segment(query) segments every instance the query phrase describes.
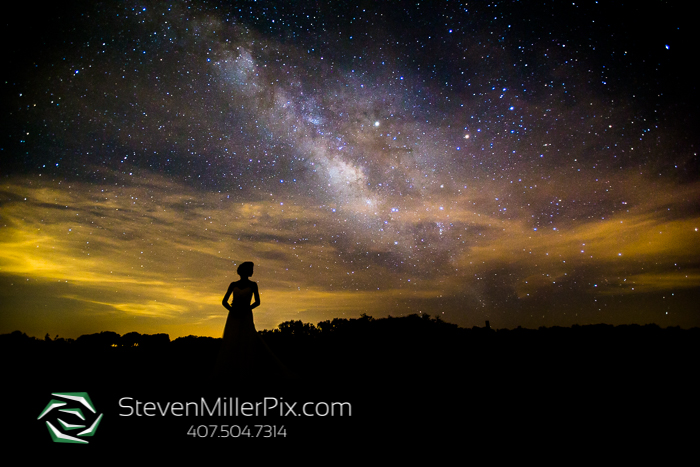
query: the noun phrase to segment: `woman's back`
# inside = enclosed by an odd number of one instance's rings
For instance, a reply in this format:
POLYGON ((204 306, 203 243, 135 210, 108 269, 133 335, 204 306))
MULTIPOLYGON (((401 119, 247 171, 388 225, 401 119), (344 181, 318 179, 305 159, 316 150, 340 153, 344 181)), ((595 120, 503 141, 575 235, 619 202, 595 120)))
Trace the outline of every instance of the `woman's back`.
POLYGON ((253 288, 251 284, 255 284, 254 282, 250 282, 247 284, 241 284, 242 281, 238 281, 232 284, 233 288, 233 296, 232 307, 246 307, 250 305, 252 299, 253 293, 253 288))

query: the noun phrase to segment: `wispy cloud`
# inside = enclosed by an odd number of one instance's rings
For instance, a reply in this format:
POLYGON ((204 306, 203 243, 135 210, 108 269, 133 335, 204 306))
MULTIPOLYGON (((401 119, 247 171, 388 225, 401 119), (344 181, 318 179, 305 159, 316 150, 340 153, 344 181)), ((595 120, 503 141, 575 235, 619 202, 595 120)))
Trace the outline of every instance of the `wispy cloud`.
MULTIPOLYGON (((635 197, 634 190, 609 211, 539 227, 527 216, 508 217, 498 213, 494 203, 484 199, 478 185, 435 203, 427 199, 403 200, 405 210, 396 209, 384 224, 368 219, 366 228, 345 226, 350 215, 356 225, 362 212, 329 213, 328 207, 292 202, 234 199, 228 194, 196 191, 163 178, 151 175, 118 185, 17 179, 5 184, 6 199, 2 213, 0 273, 11 278, 73 284, 70 293, 45 300, 71 299, 78 306, 99 305, 103 311, 167 322, 195 333, 216 335, 226 315, 219 303, 229 281, 236 280, 235 266, 244 260, 254 260, 265 304, 256 313, 259 327, 268 328, 288 319, 317 321, 345 313, 351 317, 363 312, 379 315, 395 309, 389 305, 410 298, 418 300, 445 295, 479 294, 479 280, 507 265, 508 277, 496 277, 503 293, 525 298, 544 294, 559 282, 575 283, 584 272, 589 283, 577 283, 580 292, 623 295, 699 287, 698 269, 700 216, 688 211, 688 198, 698 199, 698 186, 688 186, 675 195, 635 197), (387 232, 372 232, 380 224, 387 232)), ((553 198, 531 196, 532 216, 553 198)), ((637 178, 636 191, 654 191, 655 186, 637 178)), ((31 317, 31 309, 21 311, 31 317)))

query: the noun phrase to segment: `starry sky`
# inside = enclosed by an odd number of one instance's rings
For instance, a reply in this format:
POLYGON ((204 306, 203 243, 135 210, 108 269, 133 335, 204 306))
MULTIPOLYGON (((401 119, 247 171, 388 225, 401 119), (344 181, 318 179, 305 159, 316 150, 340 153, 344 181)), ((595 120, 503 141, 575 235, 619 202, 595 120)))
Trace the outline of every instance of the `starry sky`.
POLYGON ((59 2, 43 11, 30 4, 4 19, 0 176, 0 331, 69 337, 103 331, 221 336, 227 312, 220 302, 241 261, 253 261, 263 304, 254 311, 257 329, 270 329, 289 319, 315 323, 328 319, 427 313, 460 326, 529 327, 599 323, 700 326, 700 223, 696 77, 691 76, 694 42, 689 13, 673 2, 611 2, 495 1, 421 1, 59 2))

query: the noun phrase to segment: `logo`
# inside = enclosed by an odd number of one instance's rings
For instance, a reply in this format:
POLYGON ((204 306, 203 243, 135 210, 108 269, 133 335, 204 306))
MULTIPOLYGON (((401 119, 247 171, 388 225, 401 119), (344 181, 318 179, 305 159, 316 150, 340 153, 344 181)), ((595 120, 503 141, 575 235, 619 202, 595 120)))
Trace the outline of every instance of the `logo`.
POLYGON ((52 396, 60 398, 65 400, 52 399, 38 417, 38 421, 48 414, 55 415, 55 422, 56 426, 46 419, 45 423, 54 442, 59 443, 69 443, 88 444, 87 440, 80 437, 92 437, 95 433, 102 419, 103 413, 93 420, 88 428, 88 420, 91 420, 96 414, 95 407, 86 392, 73 392, 71 393, 52 393, 52 396), (85 408, 95 415, 88 415, 87 420, 83 411, 85 408), (68 405, 77 405, 77 407, 71 407, 68 405))

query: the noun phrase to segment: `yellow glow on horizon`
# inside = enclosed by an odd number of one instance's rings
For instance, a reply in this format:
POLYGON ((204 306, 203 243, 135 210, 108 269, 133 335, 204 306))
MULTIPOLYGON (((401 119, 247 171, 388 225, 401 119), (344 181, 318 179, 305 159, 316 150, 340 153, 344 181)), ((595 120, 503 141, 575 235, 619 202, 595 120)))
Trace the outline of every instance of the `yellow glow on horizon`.
MULTIPOLYGON (((217 193, 200 193, 151 178, 136 187, 71 183, 69 191, 59 182, 7 182, 4 188, 22 199, 2 206, 6 225, 0 232, 0 274, 46 289, 50 284, 66 284, 40 306, 22 311, 36 323, 51 323, 53 303, 62 299, 60 310, 72 307, 83 324, 118 331, 147 330, 180 335, 220 335, 227 313, 220 303, 229 283, 237 279, 235 266, 248 259, 257 264, 253 279, 260 284, 262 306, 254 311, 258 329, 274 329, 280 322, 298 319, 312 323, 336 317, 356 317, 363 313, 380 316, 406 308, 399 305, 410 300, 429 301, 451 296, 466 297, 472 307, 481 302, 484 273, 497 282, 496 268, 508 268, 507 284, 518 297, 546 296, 552 286, 567 280, 582 269, 596 270, 597 294, 621 294, 698 287, 696 271, 648 271, 639 268, 642 263, 670 265, 700 255, 697 228, 700 217, 665 218, 666 208, 675 201, 671 194, 655 197, 632 191, 628 199, 643 199, 632 209, 621 209, 602 218, 588 217, 560 222, 555 229, 534 229, 530 216, 505 216, 496 212, 498 202, 486 196, 479 185, 441 195, 438 203, 429 196, 377 199, 377 206, 349 199, 341 215, 330 215, 329 207, 267 200, 237 202, 217 193), (347 241, 336 244, 332 234, 344 231, 352 215, 355 228, 373 232, 368 247, 347 241), (373 255, 375 259, 360 267, 337 259, 341 253, 373 255), (396 262, 398 258, 414 258, 416 265, 432 267, 433 273, 413 273, 415 266, 396 262), (421 253, 423 235, 432 243, 421 253)), ((700 194, 700 186, 688 186, 679 195, 683 200, 700 194)), ((545 187, 545 198, 555 193, 552 187, 545 187)))

